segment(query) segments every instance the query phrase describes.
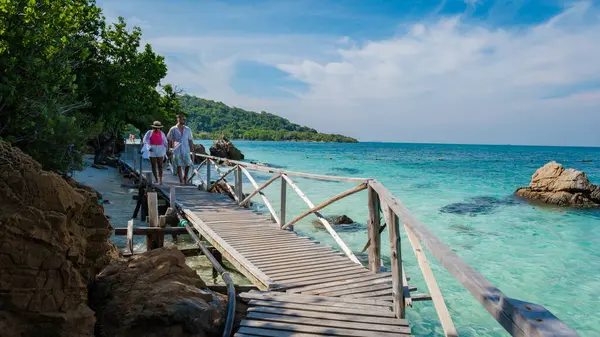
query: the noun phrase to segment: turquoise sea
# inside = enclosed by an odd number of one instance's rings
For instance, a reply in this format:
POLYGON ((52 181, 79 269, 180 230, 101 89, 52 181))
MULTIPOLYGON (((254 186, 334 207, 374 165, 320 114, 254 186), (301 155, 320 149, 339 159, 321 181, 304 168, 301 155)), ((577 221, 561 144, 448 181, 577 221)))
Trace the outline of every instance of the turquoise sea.
MULTIPOLYGON (((543 305, 583 336, 600 336, 600 210, 573 210, 532 205, 511 196, 517 187, 528 185, 535 170, 551 160, 586 172, 592 182, 600 183, 600 148, 417 144, 364 143, 352 144, 264 142, 234 141, 235 145, 246 155, 246 161, 255 161, 288 170, 331 175, 375 178, 384 184, 423 223, 462 258, 510 297, 543 305)), ((506 332, 456 280, 428 253, 429 260, 460 336, 508 336, 506 332)), ((125 226, 135 206, 131 196, 137 191, 117 187, 121 180, 115 172, 87 169, 78 174, 78 179, 100 190, 111 203, 104 206, 115 226, 125 226)), ((358 224, 337 228, 338 234, 357 255, 366 244, 367 194, 363 191, 330 206, 321 212, 325 215, 347 214, 358 224)), ((432 302, 417 302, 406 311, 415 336, 443 336, 432 302)), ((292 178, 315 205, 351 187, 349 183, 325 182, 302 178, 292 178)), ((406 272, 420 293, 428 293, 408 240, 403 235, 402 252, 406 272)), ((312 217, 295 225, 295 231, 336 248, 336 244, 327 231, 313 228, 312 217)), ((288 187, 288 221, 308 208, 306 204, 288 187)), ((188 262, 206 281, 211 278, 210 264, 201 258, 189 258, 188 262)), ((275 209, 279 209, 279 182, 274 182, 265 192, 275 209)), ((389 254, 389 242, 385 230, 382 234, 382 252, 386 261, 389 254)), ((252 171, 259 185, 271 176, 252 171)), ((259 197, 254 197, 255 207, 268 214, 259 197)), ((144 246, 144 237, 135 237, 136 251, 144 246)), ((124 237, 112 237, 120 247, 125 247, 124 237)), ((250 182, 244 179, 244 188, 247 193, 253 189, 250 182)), ((209 148, 213 141, 196 141, 209 148)), ((236 275, 236 282, 248 283, 236 275)))
MULTIPOLYGON (((381 182, 412 211, 414 215, 467 262, 510 297, 543 305, 583 336, 600 336, 600 214, 600 210, 573 210, 535 206, 511 196, 517 187, 527 185, 536 169, 553 159, 565 166, 585 171, 592 182, 600 183, 600 148, 418 144, 365 143, 354 144, 262 142, 234 141, 235 145, 244 153, 247 161, 255 161, 288 170, 322 174, 376 178, 381 182)), ((460 336, 503 336, 508 335, 468 292, 429 254, 428 257, 460 336)), ((338 230, 339 234, 355 253, 360 252, 366 242, 367 197, 365 191, 333 204, 321 213, 328 215, 347 214, 359 224, 338 230)), ((420 302, 407 310, 415 336, 443 335, 432 302, 420 302)), ((352 184, 319 181, 295 177, 296 183, 315 205, 349 188, 352 184)), ((421 292, 428 292, 406 236, 402 242, 403 258, 407 274, 421 292)), ((307 218, 294 227, 296 231, 336 247, 336 243, 326 231, 314 229, 311 222, 314 218, 307 218)), ((288 189, 288 220, 309 208, 292 190, 288 189)), ((274 183, 265 191, 275 209, 279 209, 279 183, 274 183)), ((389 244, 385 230, 382 249, 384 255, 389 256, 389 244)), ((252 174, 259 184, 270 177, 257 172, 252 174)), ((251 184, 245 180, 245 191, 251 191, 251 184)), ((197 141, 209 148, 212 141, 197 141)))

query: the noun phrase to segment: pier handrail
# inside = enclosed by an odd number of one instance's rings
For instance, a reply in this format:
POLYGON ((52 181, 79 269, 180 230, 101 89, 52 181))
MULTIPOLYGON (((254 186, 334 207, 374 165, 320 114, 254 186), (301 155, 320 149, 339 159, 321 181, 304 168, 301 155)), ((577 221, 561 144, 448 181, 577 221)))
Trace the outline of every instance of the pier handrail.
MULTIPOLYGON (((235 199, 241 204, 245 204, 256 194, 264 195, 261 190, 280 176, 282 180, 282 208, 278 223, 281 228, 289 227, 299 220, 297 217, 289 223, 285 223, 285 185, 295 186, 288 176, 294 176, 329 181, 353 182, 368 185, 369 199, 369 220, 368 224, 369 242, 369 267, 375 273, 379 272, 380 254, 380 234, 384 226, 388 227, 391 252, 390 256, 392 272, 392 294, 394 301, 394 310, 399 317, 404 317, 405 306, 410 306, 410 300, 403 268, 400 247, 400 222, 404 227, 430 292, 437 313, 446 336, 457 336, 456 330, 453 324, 441 293, 420 244, 421 242, 449 273, 460 282, 505 330, 513 336, 558 337, 578 336, 578 334, 543 306, 507 297, 504 293, 458 256, 454 251, 435 236, 425 225, 418 221, 402 203, 391 192, 375 179, 342 177, 304 173, 277 169, 259 165, 196 153, 196 156, 202 157, 213 162, 226 162, 236 166, 240 177, 236 182, 236 194, 243 197, 235 199), (241 176, 242 168, 276 175, 260 187, 254 184, 255 191, 244 199, 241 192, 241 176), (380 224, 380 208, 384 212, 385 226, 380 224)), ((307 198, 303 198, 311 209, 298 217, 315 214, 342 248, 348 248, 335 233, 331 227, 318 211, 332 203, 352 194, 356 188, 336 196, 317 206, 312 205, 307 198)), ((210 172, 207 171, 208 179, 207 186, 210 185, 210 172)), ((346 254, 352 259, 354 253, 346 254)), ((303 193, 297 189, 298 194, 302 197, 303 193)))

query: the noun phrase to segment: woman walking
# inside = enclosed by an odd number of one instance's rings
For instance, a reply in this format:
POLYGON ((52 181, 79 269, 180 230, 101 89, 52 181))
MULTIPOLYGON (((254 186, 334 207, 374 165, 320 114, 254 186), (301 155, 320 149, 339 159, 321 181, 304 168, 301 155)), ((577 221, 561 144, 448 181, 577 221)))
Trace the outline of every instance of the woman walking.
POLYGON ((166 136, 161 129, 163 127, 160 121, 155 121, 152 125, 152 130, 147 131, 143 140, 144 147, 148 149, 149 153, 149 157, 152 167, 152 171, 156 182, 160 185, 162 184, 163 172, 163 163, 166 153, 167 145, 168 145, 166 136), (158 168, 158 175, 157 172, 157 166, 158 168))

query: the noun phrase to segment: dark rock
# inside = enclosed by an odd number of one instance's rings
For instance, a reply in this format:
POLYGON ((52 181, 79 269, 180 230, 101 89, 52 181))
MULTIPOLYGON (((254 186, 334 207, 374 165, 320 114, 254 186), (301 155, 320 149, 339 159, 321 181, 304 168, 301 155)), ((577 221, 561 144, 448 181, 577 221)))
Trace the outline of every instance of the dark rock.
POLYGON ((215 140, 213 144, 210 149, 211 156, 219 157, 234 160, 239 161, 244 159, 244 155, 235 147, 231 141, 225 137, 220 138, 215 140))
POLYGON ((508 206, 518 204, 514 197, 504 198, 499 198, 484 196, 480 197, 475 197, 471 198, 466 202, 455 203, 447 205, 441 208, 439 212, 454 214, 475 216, 481 214, 487 214, 491 213, 501 206, 508 206))
POLYGON ((3 337, 24 336, 93 336, 95 320, 93 311, 87 306, 88 292, 87 286, 109 261, 118 257, 118 250, 108 240, 112 229, 95 192, 87 188, 75 188, 59 175, 41 170, 41 165, 20 151, 0 141, 0 228, 0 333, 3 337))
POLYGON ((90 293, 90 305, 95 311, 98 319, 96 333, 108 337, 134 337, 143 336, 147 337, 170 336, 174 337, 195 336, 221 336, 226 318, 226 296, 211 292, 199 276, 185 262, 185 256, 176 248, 159 248, 128 259, 114 261, 97 276, 90 293))
MULTIPOLYGON (((200 154, 207 155, 207 153, 205 147, 201 144, 194 144, 194 153, 200 154)), ((200 164, 205 158, 199 156, 195 156, 194 158, 194 162, 197 164, 200 164)))
POLYGON ((574 169, 566 169, 561 165, 553 161, 536 170, 533 176, 529 186, 519 188, 515 191, 515 195, 528 199, 535 200, 543 203, 569 207, 587 208, 592 207, 600 207, 600 187, 591 183, 584 172, 578 171, 574 169))
MULTIPOLYGON (((355 224, 354 220, 345 215, 340 215, 342 216, 334 216, 328 217, 326 216, 325 218, 330 224, 335 226, 355 224)), ((324 227, 320 220, 317 219, 312 221, 313 227, 321 229, 324 228, 324 227)))

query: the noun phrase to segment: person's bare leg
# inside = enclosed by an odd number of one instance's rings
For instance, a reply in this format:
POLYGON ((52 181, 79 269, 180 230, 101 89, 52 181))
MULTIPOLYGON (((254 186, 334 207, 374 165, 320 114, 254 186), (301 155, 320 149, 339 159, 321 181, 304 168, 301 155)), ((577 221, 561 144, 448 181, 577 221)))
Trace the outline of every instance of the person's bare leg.
POLYGON ((182 173, 182 169, 181 166, 177 166, 177 172, 180 184, 181 185, 183 185, 182 173))
POLYGON ((186 185, 188 182, 188 177, 190 166, 185 166, 185 173, 184 178, 185 176, 184 181, 186 185))
POLYGON ((158 171, 158 177, 159 175, 158 181, 159 185, 162 185, 163 175, 163 158, 155 158, 157 159, 158 171))
POLYGON ((152 169, 152 172, 156 183, 158 181, 157 168, 156 169, 157 163, 157 159, 159 158, 151 157, 150 158, 151 165, 152 169))

